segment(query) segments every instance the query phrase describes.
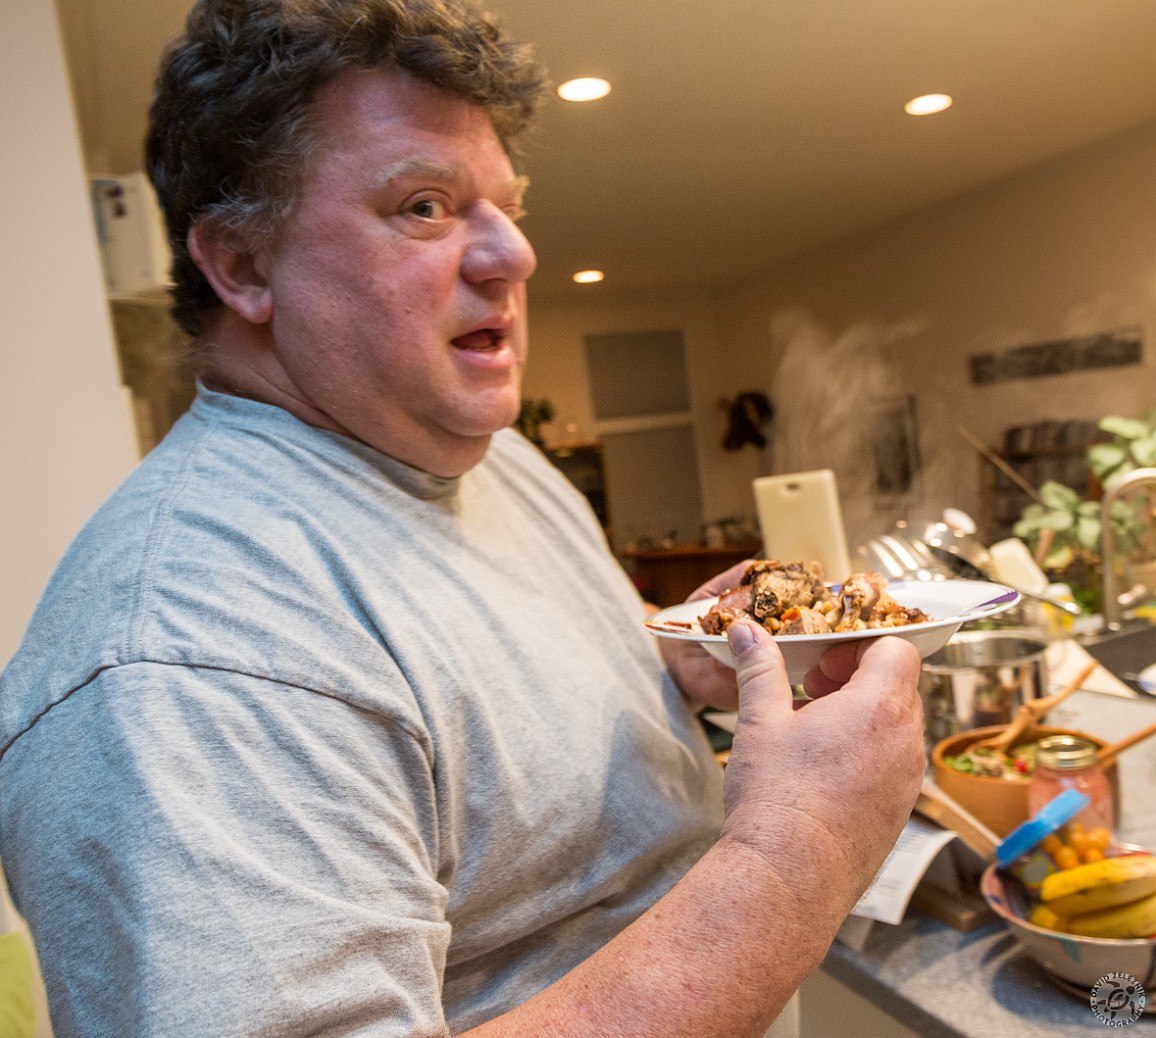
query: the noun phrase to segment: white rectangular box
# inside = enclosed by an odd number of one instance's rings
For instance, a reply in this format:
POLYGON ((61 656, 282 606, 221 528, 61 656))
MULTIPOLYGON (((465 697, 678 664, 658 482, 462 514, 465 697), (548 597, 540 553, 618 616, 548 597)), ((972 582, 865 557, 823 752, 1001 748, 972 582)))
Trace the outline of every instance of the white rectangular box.
POLYGON ((762 477, 753 480, 753 490, 765 557, 785 562, 821 562, 827 582, 842 582, 851 572, 844 527, 834 473, 830 469, 806 472, 762 477))
POLYGON ((90 177, 90 190, 108 295, 115 296, 159 289, 168 285, 171 259, 162 217, 153 190, 144 173, 90 177))

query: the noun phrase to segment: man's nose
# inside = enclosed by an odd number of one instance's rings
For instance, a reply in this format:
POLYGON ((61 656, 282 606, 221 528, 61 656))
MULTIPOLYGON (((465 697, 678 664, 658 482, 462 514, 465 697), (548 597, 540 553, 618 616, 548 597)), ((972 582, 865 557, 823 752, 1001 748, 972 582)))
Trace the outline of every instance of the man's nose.
POLYGON ((528 280, 536 268, 537 260, 532 246, 515 222, 505 211, 489 202, 481 202, 474 216, 476 227, 473 239, 468 246, 462 259, 462 275, 471 282, 499 280, 517 284, 528 280))

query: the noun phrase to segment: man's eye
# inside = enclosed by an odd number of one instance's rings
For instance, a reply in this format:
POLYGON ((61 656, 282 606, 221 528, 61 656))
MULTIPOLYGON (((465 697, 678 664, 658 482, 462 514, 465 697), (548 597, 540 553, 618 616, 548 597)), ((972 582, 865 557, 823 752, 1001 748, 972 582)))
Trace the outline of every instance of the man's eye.
POLYGON ((411 203, 409 207, 409 212, 422 219, 431 220, 440 220, 448 216, 448 207, 442 202, 433 198, 420 198, 411 203))

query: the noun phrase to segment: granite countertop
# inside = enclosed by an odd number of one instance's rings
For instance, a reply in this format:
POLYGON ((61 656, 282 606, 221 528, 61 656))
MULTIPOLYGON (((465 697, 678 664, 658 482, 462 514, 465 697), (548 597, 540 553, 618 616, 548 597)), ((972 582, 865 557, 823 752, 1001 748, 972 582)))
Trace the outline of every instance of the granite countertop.
MULTIPOLYGON (((825 971, 925 1038, 1056 1038, 1104 1033, 1106 1028, 1091 1012, 1088 995, 1068 992, 1023 951, 1003 922, 996 922, 965 934, 910 909, 900 925, 874 924, 860 952, 836 941, 822 966, 825 971)), ((1118 757, 1122 806, 1116 829, 1120 841, 1156 849, 1156 739, 1140 744, 1118 757)), ((1081 690, 1049 714, 1049 723, 1081 730, 1113 742, 1156 720, 1156 700, 1121 698, 1081 690)), ((1131 1034, 1156 1038, 1156 1014, 1150 1012, 1126 1030, 1131 1034)), ((1156 991, 1148 990, 1148 1005, 1156 1004, 1156 991)))

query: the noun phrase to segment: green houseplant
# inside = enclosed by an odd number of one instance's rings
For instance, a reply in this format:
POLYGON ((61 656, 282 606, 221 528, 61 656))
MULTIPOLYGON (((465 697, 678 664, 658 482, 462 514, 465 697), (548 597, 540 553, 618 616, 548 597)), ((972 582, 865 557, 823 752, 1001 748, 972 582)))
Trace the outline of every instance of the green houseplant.
POLYGON ((1106 487, 1119 478, 1138 467, 1156 467, 1156 408, 1148 410, 1140 419, 1131 419, 1115 416, 1107 416, 1099 422, 1099 428, 1113 435, 1112 441, 1092 445, 1088 451, 1088 461, 1101 483, 1106 487))
MULTIPOLYGON (((1089 612, 1099 611, 1104 560, 1101 554, 1101 503, 1083 498, 1075 489, 1050 480, 1039 487, 1039 501, 1026 506, 1013 531, 1039 555, 1043 545, 1042 567, 1052 576, 1069 584, 1082 607, 1089 612)), ((1156 408, 1135 419, 1107 415, 1097 425, 1112 436, 1111 440, 1094 444, 1087 450, 1087 462, 1103 487, 1108 487, 1135 468, 1156 465, 1156 408)), ((1143 491, 1129 500, 1115 502, 1110 517, 1118 543, 1130 559, 1151 558, 1156 551, 1156 529, 1153 525, 1152 497, 1143 491)))
POLYGON ((520 411, 515 424, 519 431, 539 447, 544 447, 544 439, 541 432, 541 425, 552 421, 555 416, 555 408, 551 401, 546 398, 535 399, 529 398, 523 398, 520 411))

